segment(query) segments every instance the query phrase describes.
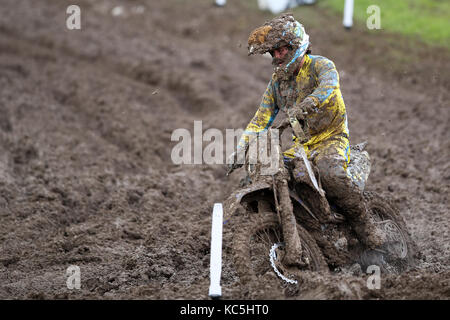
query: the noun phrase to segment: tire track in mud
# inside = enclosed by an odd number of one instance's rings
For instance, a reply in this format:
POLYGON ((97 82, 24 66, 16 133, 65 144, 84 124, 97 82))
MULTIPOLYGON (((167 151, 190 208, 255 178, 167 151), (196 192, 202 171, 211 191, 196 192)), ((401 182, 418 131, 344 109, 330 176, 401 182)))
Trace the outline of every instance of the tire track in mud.
MULTIPOLYGON (((99 258, 94 256, 80 257, 71 257, 60 259, 62 258, 47 256, 46 258, 50 260, 54 264, 61 264, 77 262, 84 262, 86 263, 99 262, 99 258)), ((71 104, 72 108, 77 106, 77 101, 73 99, 70 94, 58 93, 59 95, 56 100, 60 101, 61 105, 65 105, 66 106, 71 104)), ((69 116, 76 118, 71 121, 78 123, 85 125, 82 127, 86 128, 86 121, 89 117, 89 115, 80 115, 78 110, 73 110, 69 116)), ((150 266, 150 271, 144 273, 144 278, 146 273, 149 275, 147 279, 152 278, 158 279, 159 270, 155 274, 152 270, 158 265, 152 259, 147 262, 150 266)), ((174 231, 172 226, 170 230, 164 229, 166 230, 159 235, 163 237, 167 236, 167 232, 170 231, 170 233, 174 231)), ((168 197, 170 192, 171 191, 165 191, 162 187, 162 194, 166 193, 168 197)), ((163 271, 163 275, 165 274, 170 277, 173 273, 174 272, 164 273, 163 271)), ((160 265, 164 265, 163 261, 158 261, 160 265)), ((85 246, 87 243, 89 249, 89 241, 85 241, 85 246)), ((162 248, 160 246, 156 246, 157 250, 159 250, 162 248)), ((102 144, 101 140, 100 142, 97 142, 98 146, 102 144)), ((162 267, 158 267, 154 270, 158 270, 162 267)), ((96 126, 90 125, 91 129, 96 126)), ((74 192, 69 190, 68 193, 72 193, 74 192)), ((26 230, 26 225, 22 227, 26 230)), ((137 238, 139 239, 140 237, 138 234, 137 238)), ((12 260, 17 260, 17 257, 12 260)), ((170 220, 166 220, 166 224, 167 222, 170 220)), ((99 254, 98 250, 96 254, 99 254)), ((126 233, 131 234, 127 231, 126 233)), ((78 222, 83 222, 82 220, 78 222)), ((141 263, 144 261, 140 261, 141 263)), ((76 248, 77 246, 73 247, 76 248)), ((166 197, 166 195, 163 196, 166 197)), ((114 234, 114 232, 111 233, 114 234)), ((135 237, 137 236, 132 236, 135 237)), ((170 267, 169 270, 170 272, 170 267)))
MULTIPOLYGON (((50 51, 46 46, 36 45, 28 40, 22 41, 9 39, 9 48, 14 41, 27 52, 32 51, 35 46, 48 59, 53 54, 55 58, 61 55, 65 56, 65 61, 47 66, 51 70, 55 78, 42 89, 53 93, 53 102, 58 103, 58 109, 65 113, 63 118, 70 119, 70 123, 81 124, 86 129, 105 141, 119 148, 123 153, 136 152, 140 155, 137 145, 144 146, 145 142, 130 144, 134 140, 133 133, 127 134, 125 123, 136 123, 136 119, 143 120, 142 111, 147 111, 151 114, 156 112, 161 113, 164 109, 163 105, 171 105, 170 111, 164 113, 166 118, 163 122, 168 123, 175 106, 181 105, 179 112, 184 117, 191 117, 190 112, 194 105, 203 109, 214 105, 216 99, 201 94, 205 89, 191 83, 189 78, 181 78, 177 75, 170 75, 156 82, 159 86, 150 86, 145 76, 149 71, 136 71, 120 64, 116 64, 106 61, 95 63, 95 69, 92 68, 93 64, 89 59, 83 59, 66 48, 62 48, 56 54, 54 49, 50 51), (118 109, 106 109, 110 106, 118 105, 116 101, 109 98, 114 91, 129 85, 132 80, 133 93, 128 94, 134 96, 133 100, 118 104, 126 108, 127 119, 122 116, 126 113, 118 109), (109 123, 102 120, 104 112, 115 116, 114 122, 109 116, 109 123), (61 81, 70 82, 70 87, 60 89, 57 84, 61 81), (92 95, 90 87, 102 88, 102 92, 92 95), (82 79, 73 76, 75 70, 84 75, 82 79), (107 88, 112 79, 116 88, 107 88), (161 94, 163 98, 153 97, 154 94, 161 94), (130 116, 129 111, 135 111, 134 117, 130 116), (164 91, 166 86, 170 92, 164 91), (109 79, 104 81, 99 79, 109 79)), ((169 155, 165 144, 171 143, 169 139, 171 131, 177 127, 165 129, 162 133, 153 130, 158 124, 152 116, 145 116, 145 122, 138 131, 146 131, 148 137, 157 134, 152 139, 160 144, 156 152, 159 153, 160 165, 164 165, 169 155)), ((4 117, 5 126, 10 129, 11 123, 4 117)), ((132 125, 131 130, 137 130, 132 125)), ((8 68, 14 68, 13 64, 8 68)), ((190 74, 185 72, 185 76, 190 74)), ((191 78, 195 78, 192 74, 191 78)))

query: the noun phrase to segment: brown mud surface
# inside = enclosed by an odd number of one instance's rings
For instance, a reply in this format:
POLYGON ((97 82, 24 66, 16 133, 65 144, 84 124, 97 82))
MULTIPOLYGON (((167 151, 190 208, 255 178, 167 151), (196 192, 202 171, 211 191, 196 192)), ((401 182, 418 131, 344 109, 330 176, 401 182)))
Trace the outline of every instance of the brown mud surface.
MULTIPOLYGON (((82 29, 70 31, 66 27, 66 8, 73 2, 56 0, 34 1, 2 0, 0 20, 0 299, 67 299, 207 299, 209 283, 209 251, 212 207, 215 202, 222 202, 238 183, 243 173, 239 171, 227 178, 221 165, 174 165, 171 160, 171 134, 177 127, 193 131, 194 120, 202 120, 203 128, 243 128, 254 114, 272 72, 269 58, 246 56, 247 35, 271 16, 234 0, 224 8, 213 7, 212 1, 128 1, 80 0, 82 29), (66 286, 66 268, 77 264, 81 271, 81 290, 68 290, 66 286)), ((449 101, 449 51, 416 45, 380 31, 372 34, 357 28, 345 33, 339 17, 309 8, 295 12, 310 35, 314 53, 334 60, 340 73, 342 91, 348 109, 351 143, 367 141, 373 164, 367 188, 393 197, 424 257, 415 269, 397 276, 383 276, 380 290, 367 290, 366 276, 342 272, 334 274, 304 274, 298 292, 286 291, 271 272, 250 286, 241 286, 230 259, 228 243, 224 242, 223 293, 226 299, 286 298, 297 299, 448 299, 450 295, 450 213, 448 201, 450 176, 449 101)))

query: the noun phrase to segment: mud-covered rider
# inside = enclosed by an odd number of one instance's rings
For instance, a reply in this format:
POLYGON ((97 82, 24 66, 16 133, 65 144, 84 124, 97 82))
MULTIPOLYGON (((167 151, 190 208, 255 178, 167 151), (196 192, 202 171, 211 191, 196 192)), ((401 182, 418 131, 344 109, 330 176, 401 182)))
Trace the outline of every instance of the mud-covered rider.
POLYGON ((290 117, 294 117, 302 127, 304 135, 295 137, 293 146, 284 152, 285 161, 294 161, 296 148, 303 147, 308 157, 319 169, 321 182, 328 199, 333 201, 347 217, 360 241, 373 248, 382 245, 383 237, 369 218, 361 190, 347 172, 350 157, 346 110, 339 83, 339 75, 333 62, 325 57, 310 54, 310 40, 302 25, 290 14, 284 14, 266 23, 252 32, 248 40, 249 55, 269 52, 272 56, 274 72, 264 93, 259 107, 240 139, 237 151, 233 153, 228 163, 233 162, 230 166, 235 168, 240 166, 243 162, 242 156, 248 147, 251 137, 266 131, 272 124, 280 109, 290 117))

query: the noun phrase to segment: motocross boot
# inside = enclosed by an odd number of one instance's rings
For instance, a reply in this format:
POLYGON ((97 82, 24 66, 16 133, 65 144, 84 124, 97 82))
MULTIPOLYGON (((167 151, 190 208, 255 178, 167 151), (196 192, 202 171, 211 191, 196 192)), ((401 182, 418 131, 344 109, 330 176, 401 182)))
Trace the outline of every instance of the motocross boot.
POLYGON ((318 166, 321 173, 321 179, 325 190, 327 194, 327 198, 339 207, 348 220, 360 241, 370 248, 375 248, 381 246, 385 241, 386 236, 373 222, 367 208, 365 200, 361 191, 353 182, 347 174, 340 162, 329 159, 322 159, 322 161, 318 161, 318 166))
POLYGON ((338 201, 346 214, 347 218, 358 238, 358 239, 368 247, 374 249, 383 245, 386 240, 386 236, 383 231, 379 229, 371 218, 366 205, 366 203, 361 194, 351 194, 343 201, 338 201))

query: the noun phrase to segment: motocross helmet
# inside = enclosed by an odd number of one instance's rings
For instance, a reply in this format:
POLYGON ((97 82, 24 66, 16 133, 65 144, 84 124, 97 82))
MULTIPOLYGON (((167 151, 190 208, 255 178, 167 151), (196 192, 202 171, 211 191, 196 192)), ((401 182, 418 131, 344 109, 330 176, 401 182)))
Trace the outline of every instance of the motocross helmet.
POLYGON ((310 45, 309 37, 306 33, 302 24, 295 20, 292 14, 288 13, 275 18, 267 22, 262 26, 254 30, 250 35, 248 41, 248 54, 263 54, 269 51, 272 55, 272 51, 283 46, 288 46, 289 52, 283 60, 282 64, 274 63, 274 71, 279 75, 289 77, 297 68, 301 62, 310 45))

